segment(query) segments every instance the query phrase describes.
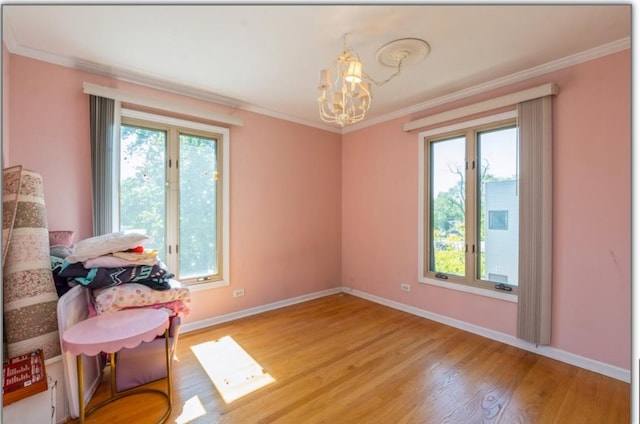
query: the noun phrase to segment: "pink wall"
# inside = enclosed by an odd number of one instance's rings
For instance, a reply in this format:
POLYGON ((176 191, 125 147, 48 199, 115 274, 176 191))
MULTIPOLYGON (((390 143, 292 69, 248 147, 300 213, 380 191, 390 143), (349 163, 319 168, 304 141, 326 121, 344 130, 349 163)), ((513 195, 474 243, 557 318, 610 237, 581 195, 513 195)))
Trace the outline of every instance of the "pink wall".
POLYGON ((560 93, 554 102, 554 236, 553 347, 630 370, 631 292, 631 228, 630 219, 631 197, 631 142, 630 124, 631 96, 630 50, 618 53, 470 99, 373 126, 343 136, 342 181, 342 269, 344 285, 378 296, 514 336, 516 332, 516 304, 423 284, 417 282, 418 208, 418 131, 403 133, 402 124, 416 118, 550 81, 560 84, 560 93), (401 282, 411 283, 411 294, 400 291, 401 282))
POLYGON ((89 82, 150 95, 183 104, 195 104, 212 110, 241 116, 245 122, 244 127, 230 127, 231 217, 231 286, 199 292, 193 296, 191 322, 340 286, 341 241, 340 236, 341 149, 340 135, 260 115, 166 93, 11 54, 10 70, 10 131, 4 142, 10 154, 10 165, 20 164, 43 175, 49 229, 71 229, 76 231, 76 241, 91 236, 91 194, 88 95, 83 94, 82 83, 89 82), (238 288, 245 288, 245 297, 233 298, 231 291, 238 288))
POLYGON ((630 137, 630 51, 625 51, 479 96, 343 135, 339 135, 260 115, 166 93, 14 55, 4 62, 5 97, 10 94, 3 125, 6 166, 19 164, 43 174, 50 229, 76 229, 78 239, 91 235, 91 221, 88 98, 82 92, 82 81, 90 82, 166 98, 178 103, 195 104, 225 113, 234 113, 245 119, 244 127, 231 127, 231 286, 197 293, 189 320, 196 321, 342 285, 506 334, 515 335, 516 304, 417 283, 417 132, 403 133, 402 123, 422 116, 550 81, 558 82, 561 92, 554 102, 554 260, 553 347, 626 369, 630 368, 630 260, 630 137), (246 296, 233 299, 230 291, 244 287, 246 296), (401 282, 412 284, 410 295, 399 290, 401 282))

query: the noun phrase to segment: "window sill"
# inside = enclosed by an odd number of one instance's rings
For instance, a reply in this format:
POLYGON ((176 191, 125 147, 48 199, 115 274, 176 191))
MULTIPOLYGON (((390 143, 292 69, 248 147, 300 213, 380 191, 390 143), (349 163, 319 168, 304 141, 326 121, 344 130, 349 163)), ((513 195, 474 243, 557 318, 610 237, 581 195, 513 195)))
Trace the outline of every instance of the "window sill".
POLYGON ((216 288, 229 286, 229 282, 222 280, 217 280, 215 281, 198 283, 193 280, 191 281, 182 282, 189 288, 191 292, 201 291, 216 288))
POLYGON ((498 290, 480 288, 461 284, 442 281, 424 277, 418 279, 419 282, 430 285, 473 294, 497 299, 515 303, 518 301, 518 296, 514 294, 502 292, 498 290))

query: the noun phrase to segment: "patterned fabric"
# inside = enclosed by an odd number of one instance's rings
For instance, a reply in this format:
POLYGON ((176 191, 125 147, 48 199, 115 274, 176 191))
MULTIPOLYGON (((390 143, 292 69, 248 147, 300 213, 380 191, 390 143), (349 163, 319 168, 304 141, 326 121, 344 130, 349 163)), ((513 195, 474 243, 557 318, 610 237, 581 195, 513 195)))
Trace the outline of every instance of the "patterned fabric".
POLYGON ((3 268, 3 285, 4 321, 9 356, 16 356, 42 348, 47 359, 61 354, 57 321, 57 304, 58 298, 50 267, 49 238, 42 180, 41 175, 22 169, 18 183, 14 178, 3 182, 3 206, 6 192, 7 198, 16 197, 15 217, 8 241, 6 255, 3 268))
POLYGON ((3 211, 2 255, 2 264, 4 267, 8 244, 10 238, 14 223, 21 177, 22 166, 15 166, 3 170, 3 203, 2 207, 3 211))
POLYGON ((189 312, 188 304, 192 301, 188 287, 176 280, 169 280, 170 289, 162 291, 154 290, 146 286, 136 283, 131 283, 123 284, 107 288, 93 290, 94 303, 97 314, 102 314, 130 308, 148 307, 152 305, 168 304, 175 301, 182 301, 173 305, 179 307, 179 309, 171 308, 176 314, 180 314, 186 318, 189 312))
MULTIPOLYGON (((66 278, 70 281, 76 282, 93 289, 104 288, 132 282, 143 284, 155 290, 168 290, 170 287, 168 280, 176 276, 169 272, 164 264, 160 261, 154 265, 146 265, 126 267, 108 268, 85 268, 82 263, 70 263, 65 260, 62 264, 57 275, 66 278)), ((51 270, 55 273, 55 269, 51 270)))

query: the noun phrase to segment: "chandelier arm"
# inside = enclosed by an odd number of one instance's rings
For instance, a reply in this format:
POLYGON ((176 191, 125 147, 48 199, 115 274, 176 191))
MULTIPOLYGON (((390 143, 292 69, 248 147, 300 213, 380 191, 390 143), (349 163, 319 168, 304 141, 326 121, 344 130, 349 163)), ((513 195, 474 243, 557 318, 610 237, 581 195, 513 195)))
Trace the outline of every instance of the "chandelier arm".
POLYGON ((377 86, 379 87, 387 83, 393 79, 397 76, 400 75, 401 71, 402 64, 406 58, 405 56, 405 58, 401 58, 398 63, 396 70, 396 72, 383 81, 378 81, 372 78, 367 74, 363 71, 363 76, 365 76, 368 80, 372 82, 377 86))
POLYGON ((347 43, 347 35, 350 33, 345 33, 343 37, 343 54, 347 54, 353 57, 354 57, 360 61, 359 55, 355 49, 347 43))

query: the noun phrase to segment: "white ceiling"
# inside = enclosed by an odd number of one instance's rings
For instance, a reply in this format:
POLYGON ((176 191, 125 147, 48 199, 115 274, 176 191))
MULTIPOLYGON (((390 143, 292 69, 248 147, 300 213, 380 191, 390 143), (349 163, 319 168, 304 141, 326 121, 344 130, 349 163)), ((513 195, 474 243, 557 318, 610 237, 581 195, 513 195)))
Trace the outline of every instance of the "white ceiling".
POLYGON ((546 70, 627 48, 631 42, 631 5, 474 4, 458 5, 409 4, 403 5, 309 5, 124 4, 44 5, 24 4, 3 4, 3 39, 10 52, 212 100, 322 128, 338 128, 321 122, 317 110, 319 69, 327 68, 342 50, 343 34, 348 33, 348 42, 358 52, 367 73, 376 80, 386 79, 394 70, 376 63, 376 50, 392 40, 411 37, 425 40, 432 47, 429 56, 419 64, 406 66, 399 77, 380 87, 373 87, 373 103, 365 123, 380 121, 451 96, 461 96, 500 86, 546 70))

